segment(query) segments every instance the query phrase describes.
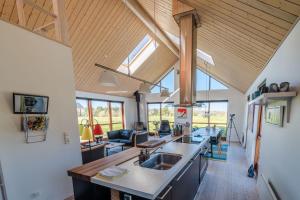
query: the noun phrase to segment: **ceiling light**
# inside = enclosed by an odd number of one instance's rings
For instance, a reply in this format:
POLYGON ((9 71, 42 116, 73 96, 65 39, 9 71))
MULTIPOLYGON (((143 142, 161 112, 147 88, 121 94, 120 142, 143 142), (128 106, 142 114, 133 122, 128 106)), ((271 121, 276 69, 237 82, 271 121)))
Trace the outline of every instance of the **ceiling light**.
POLYGON ((139 88, 139 93, 151 93, 150 86, 150 85, 146 83, 142 83, 139 88))
POLYGON ((116 87, 117 85, 117 81, 115 76, 113 76, 115 75, 111 73, 106 71, 103 71, 100 76, 100 85, 107 87, 116 87))
POLYGON ((162 88, 161 91, 160 97, 169 97, 170 95, 169 90, 166 88, 162 88))

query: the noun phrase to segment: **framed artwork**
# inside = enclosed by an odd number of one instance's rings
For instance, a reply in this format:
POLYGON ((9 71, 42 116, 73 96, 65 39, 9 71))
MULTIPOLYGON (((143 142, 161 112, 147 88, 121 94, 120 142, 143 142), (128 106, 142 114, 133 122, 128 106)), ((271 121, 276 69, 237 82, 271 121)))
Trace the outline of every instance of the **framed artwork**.
POLYGON ((177 108, 177 118, 184 119, 188 118, 187 117, 187 108, 181 107, 182 108, 177 108))
POLYGON ((13 109, 15 114, 47 114, 48 112, 48 108, 49 98, 48 96, 44 96, 32 95, 27 94, 13 93, 13 109))
POLYGON ((248 106, 248 116, 247 123, 248 131, 249 129, 252 133, 253 132, 254 122, 254 116, 255 106, 256 105, 252 104, 248 106))
POLYGON ((277 125, 282 127, 283 125, 284 110, 283 106, 268 106, 266 109, 265 119, 266 123, 277 125))

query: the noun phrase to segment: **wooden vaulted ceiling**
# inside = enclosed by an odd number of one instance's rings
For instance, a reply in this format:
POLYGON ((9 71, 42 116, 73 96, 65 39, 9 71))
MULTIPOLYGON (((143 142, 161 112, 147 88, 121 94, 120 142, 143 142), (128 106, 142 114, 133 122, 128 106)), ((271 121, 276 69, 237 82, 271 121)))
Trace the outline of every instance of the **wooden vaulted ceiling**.
MULTIPOLYGON (((197 48, 207 53, 213 57, 216 66, 209 67, 209 72, 216 78, 236 88, 244 93, 262 70, 300 15, 300 0, 180 0, 196 9, 201 19, 201 27, 197 29, 197 48)), ((70 46, 72 47, 76 85, 77 90, 96 92, 104 92, 110 90, 129 90, 128 94, 117 94, 130 96, 139 86, 139 82, 119 76, 120 87, 114 89, 101 87, 98 82, 101 69, 94 67, 95 62, 116 69, 131 51, 146 34, 151 34, 144 24, 129 10, 121 0, 66 0, 65 5, 70 38, 70 46)), ((179 59, 161 42, 156 38, 160 44, 155 52, 134 75, 149 81, 155 81, 179 59)), ((179 36, 179 28, 172 16, 172 0, 137 0, 149 15, 153 18, 163 31, 173 38, 179 36)), ((52 18, 27 5, 24 7, 26 18, 26 28, 33 31, 37 28, 50 22, 52 18)), ((17 25, 18 20, 15 0, 0 0, 0 18, 17 25)), ((51 0, 31 0, 38 5, 51 12, 52 8, 51 0)), ((202 60, 198 59, 198 64, 203 70, 207 68, 202 60)), ((48 31, 47 36, 54 38, 54 31, 48 31)))
MULTIPOLYGON (((201 27, 197 29, 197 48, 202 50, 212 56, 216 65, 209 67, 209 71, 213 76, 243 92, 245 92, 264 67, 292 26, 297 20, 300 14, 300 0, 197 0, 182 0, 180 1, 195 8, 201 19, 201 27)), ((150 15, 155 16, 156 21, 163 30, 168 33, 178 37, 179 33, 179 28, 172 16, 172 0, 138 0, 140 3, 150 15)), ((206 70, 207 68, 201 60, 198 60, 198 66, 206 70)))
MULTIPOLYGON (((70 45, 72 48, 74 67, 76 86, 77 90, 92 92, 104 93, 108 91, 128 91, 128 93, 113 93, 114 95, 127 96, 131 96, 139 87, 141 83, 132 79, 117 74, 118 87, 113 88, 107 87, 102 87, 99 83, 99 77, 103 70, 94 66, 97 63, 115 69, 117 69, 129 54, 143 38, 147 33, 157 40, 159 44, 156 50, 142 65, 133 75, 152 82, 157 80, 164 73, 179 59, 161 42, 149 31, 146 27, 125 5, 121 0, 66 0, 65 3, 70 40, 70 45)), ((28 5, 25 5, 26 26, 29 30, 33 31, 37 28, 52 21, 52 17, 46 15, 28 5)), ((0 0, 0 18, 18 25, 18 20, 16 4, 16 0, 0 0)), ((39 6, 52 13, 52 0, 31 0, 39 6)), ((51 38, 55 37, 54 30, 50 30, 45 34, 51 38)))

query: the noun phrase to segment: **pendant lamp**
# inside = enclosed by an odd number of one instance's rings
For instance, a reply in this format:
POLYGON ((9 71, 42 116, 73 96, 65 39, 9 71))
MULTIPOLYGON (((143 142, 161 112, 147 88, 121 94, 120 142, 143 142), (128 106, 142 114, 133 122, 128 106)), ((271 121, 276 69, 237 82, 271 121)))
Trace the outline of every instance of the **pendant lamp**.
POLYGON ((167 90, 169 89, 163 88, 161 90, 160 97, 169 97, 170 95, 169 91, 167 90))
POLYGON ((117 81, 115 76, 113 76, 115 75, 111 73, 106 71, 103 71, 100 75, 100 85, 107 87, 117 87, 117 81))

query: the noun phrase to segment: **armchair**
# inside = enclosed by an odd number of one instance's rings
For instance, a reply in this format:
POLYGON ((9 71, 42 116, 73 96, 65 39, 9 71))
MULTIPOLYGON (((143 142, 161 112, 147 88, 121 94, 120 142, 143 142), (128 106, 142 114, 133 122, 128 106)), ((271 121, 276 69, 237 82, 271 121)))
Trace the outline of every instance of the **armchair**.
POLYGON ((166 136, 170 134, 171 134, 172 130, 171 132, 171 128, 168 120, 162 120, 160 126, 159 130, 158 131, 158 132, 161 138, 162 137, 166 136))

